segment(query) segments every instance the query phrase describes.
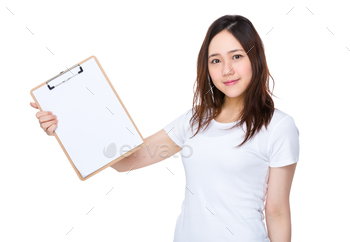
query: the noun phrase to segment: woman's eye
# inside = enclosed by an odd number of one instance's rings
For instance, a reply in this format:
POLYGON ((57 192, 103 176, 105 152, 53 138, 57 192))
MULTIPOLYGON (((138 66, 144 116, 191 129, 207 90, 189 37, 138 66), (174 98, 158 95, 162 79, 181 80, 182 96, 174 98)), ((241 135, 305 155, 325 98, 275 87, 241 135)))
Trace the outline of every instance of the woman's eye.
POLYGON ((238 56, 242 57, 242 55, 235 55, 232 57, 238 56))
MULTIPOLYGON (((216 61, 216 60, 220 61, 217 59, 215 59, 210 62, 214 64, 219 63, 214 61, 216 61)), ((239 60, 242 56, 243 57, 242 55, 235 55, 232 57, 241 57, 239 58, 238 58, 239 60)), ((237 58, 235 59, 236 61, 237 59, 237 58)))

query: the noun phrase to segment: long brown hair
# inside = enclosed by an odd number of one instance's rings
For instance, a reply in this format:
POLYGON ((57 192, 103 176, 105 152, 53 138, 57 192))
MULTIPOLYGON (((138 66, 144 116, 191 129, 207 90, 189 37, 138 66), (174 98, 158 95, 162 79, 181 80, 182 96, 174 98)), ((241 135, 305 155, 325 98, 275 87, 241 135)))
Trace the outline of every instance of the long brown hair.
POLYGON ((247 130, 244 141, 238 147, 242 146, 244 143, 254 136, 254 134, 259 132, 263 125, 267 128, 268 123, 270 122, 275 109, 273 100, 270 95, 274 95, 269 89, 269 76, 271 76, 274 85, 274 80, 270 74, 268 68, 264 51, 263 42, 251 22, 245 17, 238 15, 224 15, 216 20, 210 25, 198 55, 197 66, 197 76, 195 84, 197 85, 193 100, 193 109, 194 113, 191 119, 191 127, 193 132, 193 126, 198 122, 198 127, 197 131, 191 138, 195 136, 205 124, 204 130, 208 127, 209 123, 221 112, 224 101, 225 94, 215 87, 210 77, 208 67, 208 48, 210 43, 214 36, 223 30, 228 30, 240 43, 250 59, 252 71, 252 78, 249 85, 245 91, 243 105, 243 109, 239 115, 241 121, 229 129, 240 126, 246 123, 247 130))

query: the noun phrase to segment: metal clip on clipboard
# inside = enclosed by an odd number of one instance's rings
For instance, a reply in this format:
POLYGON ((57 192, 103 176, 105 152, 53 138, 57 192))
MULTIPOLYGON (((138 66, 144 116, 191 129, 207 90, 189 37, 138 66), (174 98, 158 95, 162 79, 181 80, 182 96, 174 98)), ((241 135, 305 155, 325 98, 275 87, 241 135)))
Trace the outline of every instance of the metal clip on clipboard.
POLYGON ((73 77, 83 72, 83 71, 82 67, 78 64, 75 65, 68 69, 64 71, 63 71, 54 77, 50 79, 47 82, 46 80, 47 87, 48 85, 49 90, 51 90, 56 87, 72 78, 73 77), (80 67, 80 71, 76 74, 75 74, 67 79, 63 81, 55 86, 50 86, 48 83, 53 80, 69 71, 74 68, 76 67, 78 66, 80 67))

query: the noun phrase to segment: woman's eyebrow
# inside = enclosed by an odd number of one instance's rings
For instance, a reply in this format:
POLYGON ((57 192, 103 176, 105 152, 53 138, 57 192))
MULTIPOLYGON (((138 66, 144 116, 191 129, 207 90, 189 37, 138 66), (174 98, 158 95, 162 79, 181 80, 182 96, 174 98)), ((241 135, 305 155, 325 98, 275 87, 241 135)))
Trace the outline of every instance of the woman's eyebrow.
MULTIPOLYGON (((238 51, 244 51, 241 49, 234 49, 236 50, 232 50, 227 52, 228 54, 231 53, 238 51)), ((211 54, 208 58, 210 58, 210 57, 219 55, 221 54, 216 53, 215 54, 211 54)))

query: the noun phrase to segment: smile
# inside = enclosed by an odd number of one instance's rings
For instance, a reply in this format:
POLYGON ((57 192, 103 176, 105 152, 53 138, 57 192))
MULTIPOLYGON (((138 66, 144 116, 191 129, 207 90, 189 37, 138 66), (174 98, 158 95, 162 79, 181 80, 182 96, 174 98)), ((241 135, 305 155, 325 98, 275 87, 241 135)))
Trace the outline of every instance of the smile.
POLYGON ((235 80, 224 82, 226 86, 228 86, 236 84, 240 79, 236 80, 235 80))

